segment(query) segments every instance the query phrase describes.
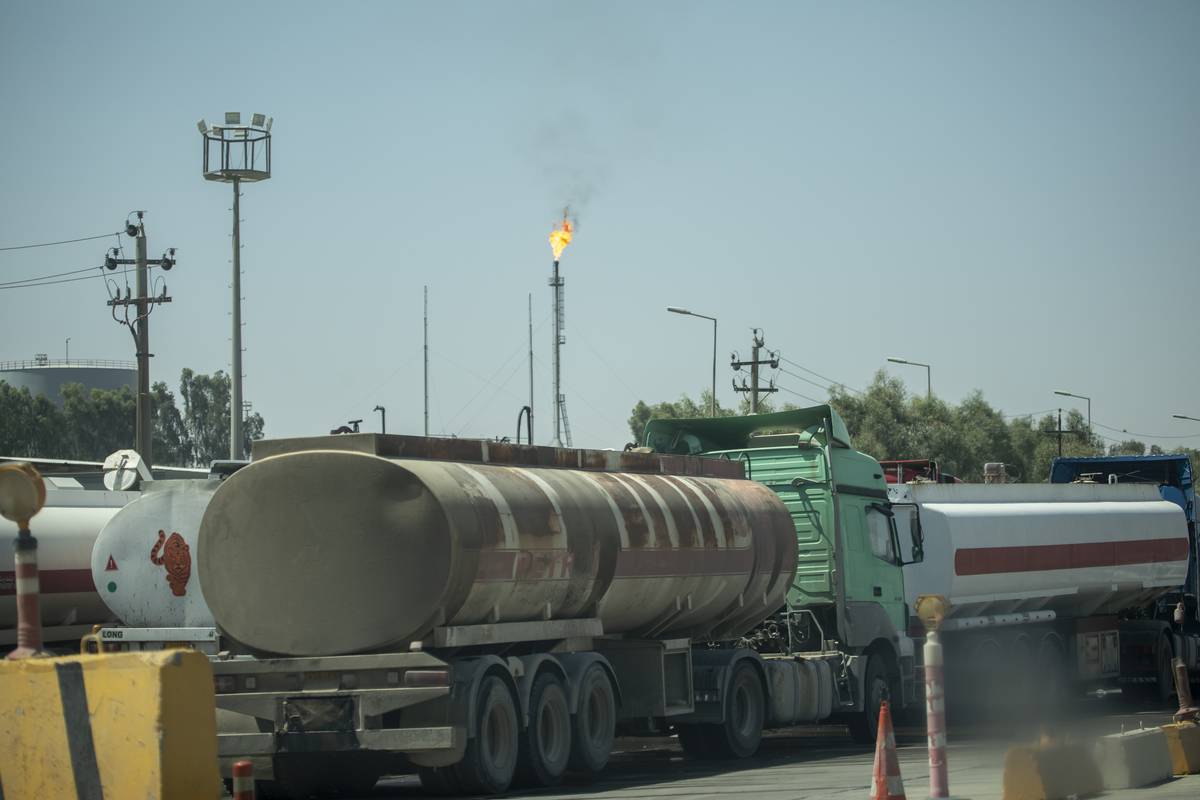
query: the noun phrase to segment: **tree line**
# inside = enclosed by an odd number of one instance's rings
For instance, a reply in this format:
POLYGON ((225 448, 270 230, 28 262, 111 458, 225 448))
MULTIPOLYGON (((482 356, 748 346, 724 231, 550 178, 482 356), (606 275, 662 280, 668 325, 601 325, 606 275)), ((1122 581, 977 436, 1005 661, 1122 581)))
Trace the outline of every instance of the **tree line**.
MULTIPOLYGON (((908 393, 902 381, 880 370, 861 394, 836 385, 830 389, 829 404, 841 415, 857 449, 879 460, 931 458, 938 462, 942 470, 970 482, 981 481, 985 462, 1005 462, 1011 479, 1027 482, 1047 481, 1053 458, 1058 455, 1058 415, 1052 411, 1035 420, 1032 416, 1009 417, 986 401, 981 391, 974 391, 956 405, 938 398, 908 393)), ((1132 438, 1108 442, 1090 427, 1085 417, 1076 410, 1063 411, 1062 453, 1067 456, 1128 455, 1161 454, 1167 451, 1132 438)), ((635 440, 640 442, 646 423, 653 418, 708 417, 708 391, 697 402, 684 395, 678 401, 649 404, 639 401, 634 407, 628 423, 635 440)), ((719 417, 750 413, 745 398, 738 410, 717 407, 719 417)), ((1169 452, 1187 454, 1196 466, 1200 451, 1182 447, 1169 452)), ((770 402, 760 402, 761 413, 777 410, 770 402)), ((785 403, 779 410, 796 408, 795 404, 785 403)))
MULTIPOLYGON (((87 389, 77 382, 61 386, 62 407, 43 396, 0 380, 0 456, 98 461, 117 450, 135 446, 136 395, 128 386, 113 390, 87 389)), ((231 380, 222 370, 207 376, 185 368, 181 373, 178 396, 183 408, 177 404, 176 396, 163 381, 151 386, 151 412, 153 427, 153 460, 156 465, 185 466, 206 466, 212 461, 229 457, 231 380)), ((263 437, 264 419, 256 412, 244 417, 244 448, 249 451, 250 442, 263 437)))

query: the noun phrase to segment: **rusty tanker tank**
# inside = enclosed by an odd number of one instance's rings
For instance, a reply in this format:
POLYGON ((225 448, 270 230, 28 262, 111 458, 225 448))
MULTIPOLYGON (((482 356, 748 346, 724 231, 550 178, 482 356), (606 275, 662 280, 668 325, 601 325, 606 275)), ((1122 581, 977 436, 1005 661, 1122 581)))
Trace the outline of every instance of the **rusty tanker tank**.
POLYGON ((612 465, 644 454, 606 453, 608 467, 593 469, 497 464, 486 456, 477 461, 390 457, 352 450, 307 449, 302 440, 293 450, 259 458, 227 479, 214 495, 204 515, 199 536, 198 571, 204 595, 225 638, 254 654, 317 656, 407 649, 438 628, 598 618, 604 633, 654 637, 731 638, 746 631, 782 605, 796 564, 795 530, 787 509, 771 489, 750 480, 693 474, 663 474, 657 455, 641 458, 657 470, 629 471, 612 465))

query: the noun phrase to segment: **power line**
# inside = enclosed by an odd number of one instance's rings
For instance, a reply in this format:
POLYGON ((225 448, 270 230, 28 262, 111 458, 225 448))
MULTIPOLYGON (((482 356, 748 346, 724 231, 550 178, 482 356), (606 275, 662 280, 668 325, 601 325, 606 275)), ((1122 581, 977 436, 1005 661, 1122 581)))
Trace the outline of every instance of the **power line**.
POLYGON ((35 248, 95 240, 110 237, 108 236, 119 235, 119 232, 115 233, 108 233, 100 235, 57 241, 15 246, 10 246, 0 247, 0 251, 6 251, 35 248))
POLYGON ((780 366, 779 371, 817 387, 829 392, 832 387, 823 385, 805 377, 790 371, 780 366))
POLYGON ((92 275, 86 275, 70 278, 66 278, 55 280, 47 280, 35 283, 24 283, 13 285, 0 285, 0 290, 4 290, 30 288, 53 285, 105 277, 102 273, 92 275))
POLYGON ((101 267, 93 266, 90 267, 67 271, 24 279, 0 282, 0 287, 14 287, 23 284, 77 274, 94 270, 101 269, 101 267))
POLYGON ((840 381, 835 380, 823 375, 787 358, 781 356, 780 360, 811 374, 828 382, 829 384, 841 386, 857 394, 863 394, 863 392, 840 381))
POLYGON ((820 405, 825 405, 828 401, 819 400, 795 391, 787 387, 777 384, 775 387, 784 391, 820 405))
POLYGON ((1129 436, 1133 436, 1152 439, 1187 439, 1200 437, 1200 433, 1185 435, 1161 435, 1132 432, 1122 428, 1117 428, 1093 421, 1093 426, 1102 428, 1129 436))

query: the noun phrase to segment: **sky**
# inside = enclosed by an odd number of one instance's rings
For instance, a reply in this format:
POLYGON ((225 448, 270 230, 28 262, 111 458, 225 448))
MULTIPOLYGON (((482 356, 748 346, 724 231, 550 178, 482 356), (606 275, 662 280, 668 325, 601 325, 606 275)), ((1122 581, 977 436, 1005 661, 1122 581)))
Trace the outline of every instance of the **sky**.
MULTIPOLYGON (((883 368, 924 392, 925 370, 886 363, 888 356, 930 363, 933 392, 954 403, 975 389, 1009 415, 1085 406, 1052 390, 1089 395, 1100 434, 1122 439, 1121 428, 1166 446, 1200 444, 1200 424, 1171 419, 1176 412, 1200 417, 1200 384, 1193 351, 1200 242, 1200 5, 1193 2, 651 3, 240 3, 234 15, 203 4, 5 2, 0 10, 0 248, 117 232, 131 210, 144 209, 151 257, 177 247, 177 267, 165 276, 173 302, 151 315, 152 379, 177 388, 182 367, 204 372, 230 369, 231 187, 202 179, 199 118, 218 123, 226 110, 274 117, 272 179, 242 188, 244 394, 273 437, 322 433, 353 418, 378 431, 382 404, 390 433, 422 432, 422 289, 429 288, 430 433, 474 437, 511 436, 529 391, 527 301, 533 299, 536 442, 551 439, 549 232, 567 203, 579 224, 562 262, 566 301, 564 389, 575 446, 621 448, 632 405, 699 394, 712 380, 712 324, 665 312, 673 304, 718 318, 718 399, 733 406, 731 351, 748 359, 752 327, 785 359, 778 399, 805 405, 825 398, 828 378, 860 390, 883 368)), ((133 359, 132 338, 110 317, 103 280, 0 290, 0 361, 70 353, 72 358, 133 359)), ((0 283, 96 266, 116 237, 53 247, 0 251, 0 283)))

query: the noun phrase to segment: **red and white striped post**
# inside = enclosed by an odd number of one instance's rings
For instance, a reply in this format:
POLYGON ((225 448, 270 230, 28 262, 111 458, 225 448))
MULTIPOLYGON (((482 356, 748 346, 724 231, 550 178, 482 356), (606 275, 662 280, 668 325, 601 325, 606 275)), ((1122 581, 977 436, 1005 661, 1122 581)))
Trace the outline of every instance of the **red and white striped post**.
POLYGON ((938 638, 938 630, 950 608, 949 600, 939 595, 920 595, 916 601, 916 612, 926 630, 926 638, 923 651, 930 779, 930 799, 950 798, 946 752, 945 693, 943 649, 938 638))
POLYGON ((241 760, 234 763, 232 771, 232 790, 233 800, 255 800, 255 787, 253 775, 253 763, 248 760, 241 760))
POLYGON ((14 572, 17 615, 17 648, 6 657, 13 660, 44 655, 40 617, 37 557, 37 542, 29 528, 31 518, 40 511, 45 501, 45 486, 40 474, 29 463, 0 464, 0 515, 18 524, 18 534, 15 544, 15 567, 14 572))
POLYGON ((946 757, 946 739, 943 652, 936 629, 927 633, 923 651, 924 665, 930 781, 930 798, 949 798, 948 772, 946 757))

